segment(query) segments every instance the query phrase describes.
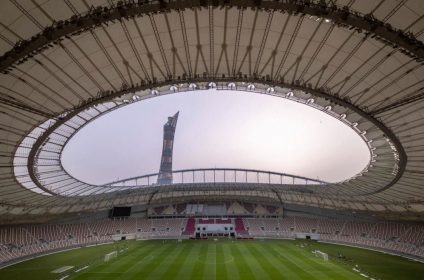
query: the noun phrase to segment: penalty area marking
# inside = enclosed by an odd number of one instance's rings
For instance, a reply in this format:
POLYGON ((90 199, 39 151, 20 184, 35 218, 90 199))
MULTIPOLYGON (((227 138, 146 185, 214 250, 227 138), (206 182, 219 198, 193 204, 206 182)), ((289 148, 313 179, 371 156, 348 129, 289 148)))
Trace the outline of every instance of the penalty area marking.
POLYGON ((71 269, 75 267, 73 266, 65 266, 61 267, 50 272, 52 273, 59 274, 57 273, 62 273, 71 269))
POLYGON ((89 268, 89 266, 85 266, 76 270, 75 271, 75 272, 79 272, 88 268, 89 268))

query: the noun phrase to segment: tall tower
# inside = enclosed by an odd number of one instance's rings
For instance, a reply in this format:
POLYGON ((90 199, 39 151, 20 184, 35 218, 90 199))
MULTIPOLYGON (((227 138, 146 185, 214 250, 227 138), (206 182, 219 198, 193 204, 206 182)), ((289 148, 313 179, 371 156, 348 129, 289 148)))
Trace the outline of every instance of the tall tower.
POLYGON ((168 121, 164 126, 163 147, 160 167, 158 179, 157 183, 160 185, 167 184, 172 184, 172 165, 173 149, 174 137, 178 118, 179 110, 174 116, 168 117, 168 121))

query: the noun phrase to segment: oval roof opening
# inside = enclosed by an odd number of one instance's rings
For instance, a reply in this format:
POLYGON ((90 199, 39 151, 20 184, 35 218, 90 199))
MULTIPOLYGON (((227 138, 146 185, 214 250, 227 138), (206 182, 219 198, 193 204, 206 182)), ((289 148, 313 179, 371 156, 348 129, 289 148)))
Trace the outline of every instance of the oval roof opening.
MULTIPOLYGON (((367 145, 357 132, 341 121, 319 110, 287 99, 255 93, 212 89, 207 91, 193 91, 174 94, 149 99, 129 105, 104 115, 85 126, 70 139, 62 153, 62 163, 66 171, 79 180, 98 185, 121 179, 158 172, 162 154, 163 126, 169 117, 180 111, 175 136, 173 158, 173 170, 203 168, 233 168, 262 170, 292 174, 332 182, 344 181, 360 173, 370 163, 370 152, 367 145)), ((307 102, 313 103, 314 99, 307 102)))

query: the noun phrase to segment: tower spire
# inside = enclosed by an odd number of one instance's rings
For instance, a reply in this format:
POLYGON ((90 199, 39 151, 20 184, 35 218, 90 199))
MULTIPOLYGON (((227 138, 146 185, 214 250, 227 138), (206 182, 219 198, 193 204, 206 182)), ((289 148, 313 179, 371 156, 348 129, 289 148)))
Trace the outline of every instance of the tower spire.
POLYGON ((165 123, 164 127, 163 145, 161 161, 158 179, 157 183, 160 185, 168 184, 172 184, 172 167, 173 149, 174 137, 177 123, 178 119, 179 111, 171 117, 168 117, 168 121, 165 123))

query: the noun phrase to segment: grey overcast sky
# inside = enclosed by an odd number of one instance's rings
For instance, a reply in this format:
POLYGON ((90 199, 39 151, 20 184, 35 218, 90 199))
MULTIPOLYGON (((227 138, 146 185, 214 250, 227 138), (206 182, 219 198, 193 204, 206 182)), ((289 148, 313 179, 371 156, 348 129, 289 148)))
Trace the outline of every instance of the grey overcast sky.
POLYGON ((364 141, 350 128, 339 121, 315 109, 286 99, 253 93, 210 90, 187 92, 153 98, 132 104, 105 115, 89 124, 76 134, 65 147, 62 158, 63 166, 69 173, 77 178, 90 183, 101 184, 134 176, 158 172, 162 148, 163 126, 169 116, 180 110, 175 138, 173 170, 183 169, 219 167, 255 169, 288 173, 334 182, 346 179, 360 172, 369 161, 369 151, 364 141))

